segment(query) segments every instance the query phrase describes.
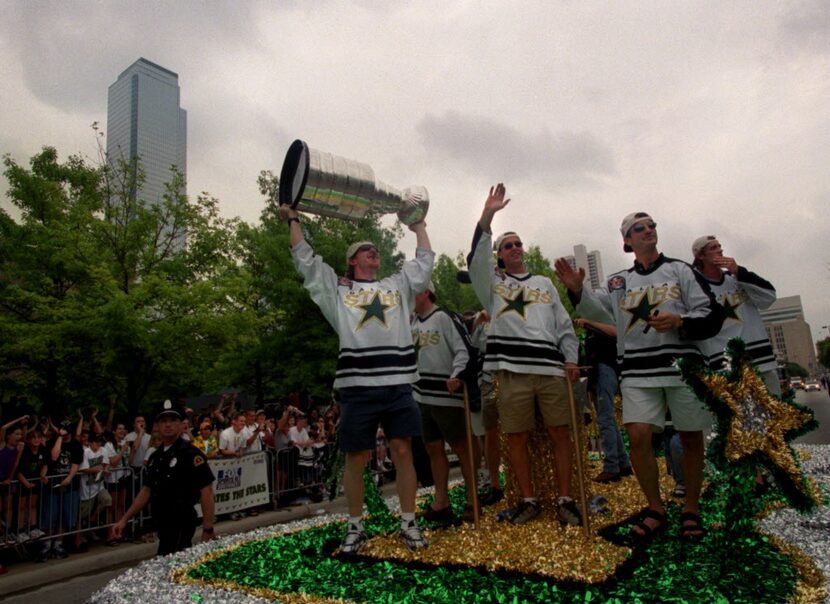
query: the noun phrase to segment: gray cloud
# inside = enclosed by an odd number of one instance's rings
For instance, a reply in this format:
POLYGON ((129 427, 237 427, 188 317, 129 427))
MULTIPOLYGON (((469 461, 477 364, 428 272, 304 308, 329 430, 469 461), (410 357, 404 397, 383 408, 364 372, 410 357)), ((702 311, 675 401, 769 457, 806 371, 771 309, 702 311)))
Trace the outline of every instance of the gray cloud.
POLYGON ((562 130, 554 133, 544 128, 534 133, 524 133, 513 127, 486 117, 466 116, 451 110, 442 116, 428 114, 417 123, 416 128, 428 152, 437 154, 464 165, 469 169, 495 177, 538 182, 552 187, 583 186, 597 183, 599 178, 615 174, 615 160, 611 148, 590 132, 562 130))
POLYGON ((176 63, 182 68, 181 54, 202 60, 211 53, 229 52, 238 47, 255 44, 259 34, 256 30, 255 5, 247 3, 220 4, 216 3, 199 4, 198 10, 193 10, 194 5, 184 2, 146 4, 146 10, 136 10, 135 4, 118 2, 72 3, 15 2, 0 28, 2 34, 18 51, 15 59, 21 66, 28 87, 38 99, 66 111, 88 111, 105 106, 107 88, 122 70, 139 58, 138 51, 149 60, 163 65, 176 63))
POLYGON ((826 53, 830 52, 830 8, 825 0, 800 0, 787 7, 779 17, 778 28, 783 42, 791 47, 826 53))

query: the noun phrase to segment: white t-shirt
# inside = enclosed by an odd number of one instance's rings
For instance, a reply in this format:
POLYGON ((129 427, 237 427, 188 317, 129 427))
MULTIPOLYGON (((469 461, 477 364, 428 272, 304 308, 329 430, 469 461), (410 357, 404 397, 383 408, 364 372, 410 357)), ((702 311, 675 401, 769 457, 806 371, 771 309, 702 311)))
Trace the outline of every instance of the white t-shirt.
POLYGON ((228 427, 220 433, 219 444, 220 450, 229 450, 232 452, 243 451, 248 437, 246 434, 244 427, 238 433, 234 431, 233 427, 228 427))
MULTIPOLYGON (((263 445, 262 440, 265 433, 261 432, 257 434, 257 438, 248 446, 244 450, 245 453, 258 452, 263 450, 263 445)), ((242 431, 245 435, 245 440, 246 442, 254 433, 258 425, 254 424, 253 426, 245 426, 242 431)))
MULTIPOLYGON (((103 472, 94 474, 83 474, 81 481, 81 500, 87 500, 96 496, 104 488, 103 472)), ((108 464, 108 457, 104 447, 99 447, 97 452, 93 452, 89 446, 84 449, 84 458, 82 462, 79 466, 79 470, 85 470, 97 466, 104 466, 108 464)))
POLYGON ((309 439, 308 433, 306 428, 301 429, 303 430, 298 430, 296 426, 292 426, 289 430, 289 438, 297 447, 302 443, 306 443, 309 439))
POLYGON ((146 466, 149 459, 152 454, 156 451, 156 447, 149 447, 146 452, 144 457, 143 460, 144 465, 146 466))
POLYGON ((111 465, 110 472, 106 477, 106 482, 110 484, 114 484, 122 477, 128 475, 128 470, 119 468, 126 468, 127 464, 127 457, 126 453, 127 449, 122 448, 121 453, 123 453, 121 460, 117 465, 112 466, 110 460, 115 456, 119 454, 112 443, 108 442, 102 447, 107 461, 107 463, 111 465))
MULTIPOLYGON (((140 442, 135 442, 137 438, 137 433, 133 431, 127 434, 125 438, 125 442, 130 444, 131 451, 136 450, 138 451, 133 459, 135 463, 129 464, 136 468, 141 468, 143 465, 143 461, 147 450, 150 446, 150 442, 151 438, 149 434, 145 432, 142 437, 140 442)), ((129 455, 128 457, 127 462, 130 463, 129 455)))

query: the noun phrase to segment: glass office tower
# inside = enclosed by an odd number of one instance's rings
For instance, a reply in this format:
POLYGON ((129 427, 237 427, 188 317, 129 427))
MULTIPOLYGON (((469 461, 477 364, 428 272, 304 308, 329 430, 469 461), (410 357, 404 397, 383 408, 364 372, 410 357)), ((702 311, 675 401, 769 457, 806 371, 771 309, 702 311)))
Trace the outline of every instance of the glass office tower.
POLYGON ((141 200, 151 205, 162 202, 166 184, 173 179, 173 165, 186 179, 187 113, 180 106, 180 91, 177 74, 141 57, 120 74, 108 91, 107 140, 107 154, 110 162, 125 161, 130 165, 137 159, 145 175, 143 186, 134 194, 141 200))

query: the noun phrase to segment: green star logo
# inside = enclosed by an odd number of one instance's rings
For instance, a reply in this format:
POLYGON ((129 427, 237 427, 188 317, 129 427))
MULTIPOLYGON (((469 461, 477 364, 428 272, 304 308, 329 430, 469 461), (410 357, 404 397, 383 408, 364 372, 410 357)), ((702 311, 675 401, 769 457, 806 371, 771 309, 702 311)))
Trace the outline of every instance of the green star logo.
POLYGON ((652 304, 649 300, 648 294, 648 290, 645 290, 636 306, 624 309, 627 312, 632 315, 626 329, 626 333, 630 332, 632 328, 636 325, 637 321, 642 321, 647 324, 648 321, 652 314, 653 309, 659 306, 660 302, 652 304))
POLYGON ((534 301, 527 301, 524 297, 524 290, 522 287, 516 297, 512 299, 503 295, 499 296, 504 300, 505 304, 499 311, 497 316, 499 317, 509 312, 515 312, 524 320, 526 320, 525 308, 529 305, 535 303, 534 301))
POLYGON ((361 309, 364 313, 357 326, 357 329, 362 329, 369 321, 374 319, 380 323, 383 327, 387 327, 385 312, 392 305, 383 304, 380 299, 380 292, 376 291, 372 299, 368 304, 358 305, 357 308, 361 309))
POLYGON ((731 301, 727 298, 725 298, 722 305, 725 311, 726 315, 726 319, 732 319, 737 321, 741 320, 736 311, 739 306, 741 306, 742 302, 737 302, 739 303, 733 305, 731 301))

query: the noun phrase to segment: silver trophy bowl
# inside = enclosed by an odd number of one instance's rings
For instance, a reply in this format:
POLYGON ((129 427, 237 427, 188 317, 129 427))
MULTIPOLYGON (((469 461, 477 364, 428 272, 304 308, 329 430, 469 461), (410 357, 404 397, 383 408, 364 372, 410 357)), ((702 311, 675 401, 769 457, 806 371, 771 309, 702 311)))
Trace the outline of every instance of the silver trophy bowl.
POLYGON ((288 149, 280 174, 279 203, 308 213, 356 221, 362 219, 370 210, 382 214, 395 213, 404 224, 410 225, 424 219, 429 208, 429 197, 425 187, 413 186, 400 190, 376 179, 372 168, 367 164, 309 148, 305 142, 298 139, 288 149))

